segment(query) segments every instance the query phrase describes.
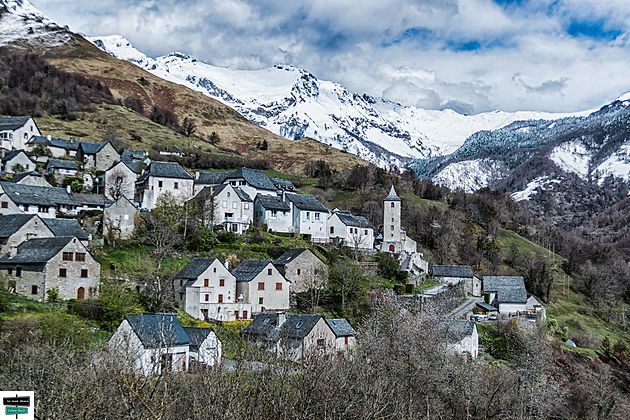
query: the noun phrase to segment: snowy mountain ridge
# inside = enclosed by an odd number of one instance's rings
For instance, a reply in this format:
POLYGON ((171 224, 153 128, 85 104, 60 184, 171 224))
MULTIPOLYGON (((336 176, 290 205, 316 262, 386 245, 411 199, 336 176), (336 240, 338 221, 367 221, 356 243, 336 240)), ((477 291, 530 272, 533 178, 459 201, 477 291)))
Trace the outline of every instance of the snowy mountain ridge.
POLYGON ((35 44, 47 46, 54 46, 66 43, 70 40, 70 36, 65 28, 63 28, 55 22, 47 17, 27 0, 0 0, 0 46, 6 45, 13 42, 18 42, 22 41, 31 44, 35 44))
POLYGON ((310 137, 339 149, 352 153, 385 168, 403 168, 413 159, 443 155, 454 151, 471 135, 479 131, 498 129, 518 120, 553 120, 571 115, 583 115, 587 113, 559 114, 536 112, 490 112, 473 115, 464 115, 451 110, 429 110, 403 105, 384 99, 351 92, 338 83, 320 80, 310 73, 294 66, 282 65, 260 70, 235 70, 203 63, 185 54, 176 52, 157 58, 151 58, 134 48, 130 42, 121 35, 87 37, 91 42, 104 51, 118 58, 129 61, 157 76, 201 92, 226 104, 251 121, 277 134, 290 139, 310 137))

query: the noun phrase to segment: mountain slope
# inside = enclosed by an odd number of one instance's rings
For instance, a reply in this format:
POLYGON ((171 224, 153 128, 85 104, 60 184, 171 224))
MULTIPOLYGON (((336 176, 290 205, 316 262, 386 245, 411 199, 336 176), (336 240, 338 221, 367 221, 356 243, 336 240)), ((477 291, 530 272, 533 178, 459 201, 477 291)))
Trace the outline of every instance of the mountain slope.
POLYGON ((98 47, 112 55, 131 62, 160 77, 191 88, 227 104, 251 121, 277 134, 290 139, 310 137, 341 150, 350 152, 385 168, 402 168, 412 159, 439 155, 451 152, 460 145, 472 134, 481 130, 497 129, 517 120, 538 119, 556 119, 567 115, 532 112, 493 112, 467 116, 451 110, 425 110, 351 92, 339 84, 318 79, 307 71, 292 66, 280 65, 266 69, 249 71, 228 69, 204 63, 181 53, 173 53, 163 57, 151 58, 134 48, 129 41, 120 36, 102 36, 89 38, 98 47))

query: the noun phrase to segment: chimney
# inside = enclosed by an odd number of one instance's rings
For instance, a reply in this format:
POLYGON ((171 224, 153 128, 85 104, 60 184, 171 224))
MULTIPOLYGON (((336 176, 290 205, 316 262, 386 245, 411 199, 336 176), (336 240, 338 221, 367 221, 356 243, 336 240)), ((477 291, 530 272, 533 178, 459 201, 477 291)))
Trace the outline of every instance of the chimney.
POLYGON ((67 185, 66 188, 67 193, 71 193, 72 192, 71 190, 71 186, 69 185, 67 185))
POLYGON ((9 251, 10 257, 13 257, 17 255, 17 246, 12 246, 10 249, 10 253, 9 251))
POLYGON ((50 134, 46 136, 46 137, 48 141, 52 140, 52 136, 50 134))
POLYGON ((230 268, 230 264, 229 260, 226 259, 225 262, 224 267, 225 265, 225 268, 229 271, 230 268))
POLYGON ((286 320, 286 313, 284 312, 279 312, 278 315, 278 326, 281 326, 286 320))

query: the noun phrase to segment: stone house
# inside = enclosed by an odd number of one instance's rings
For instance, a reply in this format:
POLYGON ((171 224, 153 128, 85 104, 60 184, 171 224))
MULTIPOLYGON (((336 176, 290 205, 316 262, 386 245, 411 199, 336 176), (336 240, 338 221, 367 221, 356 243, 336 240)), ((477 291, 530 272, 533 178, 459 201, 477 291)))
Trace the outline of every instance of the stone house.
POLYGON ((52 232, 54 237, 68 236, 77 237, 85 247, 89 248, 91 239, 91 236, 87 234, 80 224, 76 219, 49 219, 42 219, 44 223, 52 232))
POLYGON ((274 313, 264 313, 257 316, 252 323, 242 331, 242 336, 247 340, 257 344, 260 348, 273 353, 282 358, 296 362, 300 362, 313 357, 318 357, 335 353, 336 349, 336 338, 323 316, 318 314, 296 314, 274 313))
POLYGON ((401 227, 401 199, 397 194, 393 185, 392 185, 389 193, 384 200, 383 225, 383 236, 381 246, 381 251, 397 254, 404 252, 413 253, 417 252, 417 243, 406 235, 406 231, 401 227))
POLYGON ((289 233, 293 231, 293 220, 289 204, 277 196, 265 195, 259 195, 255 198, 254 207, 254 220, 257 226, 266 225, 269 231, 285 233, 289 233))
POLYGON ((285 198, 291 210, 293 232, 308 235, 310 235, 312 242, 328 242, 327 221, 329 214, 329 210, 312 195, 302 195, 291 193, 286 193, 285 198))
POLYGON ((193 189, 194 179, 180 164, 173 162, 168 162, 152 161, 143 175, 139 177, 136 183, 136 202, 141 203, 140 208, 150 210, 154 209, 161 195, 169 193, 178 200, 183 201, 190 199, 193 195, 193 189))
POLYGON ((461 320, 448 320, 439 328, 444 340, 446 343, 446 351, 455 354, 469 354, 473 359, 477 358, 479 351, 479 338, 476 325, 473 321, 461 320))
POLYGON ((305 292, 314 288, 321 288, 328 282, 328 268, 326 264, 310 250, 305 248, 295 248, 288 250, 273 262, 280 272, 291 284, 291 292, 296 293, 300 293, 305 292))
POLYGON ((525 287, 524 278, 521 276, 483 276, 482 281, 484 298, 485 302, 497 308, 500 314, 514 315, 520 312, 525 312, 527 308, 527 292, 525 287))
POLYGON ((232 185, 234 187, 239 187, 248 194, 248 196, 254 199, 259 195, 277 195, 278 191, 276 187, 264 171, 246 168, 241 168, 225 176, 223 183, 232 185))
POLYGON ((472 267, 465 265, 432 265, 432 277, 438 282, 453 285, 460 283, 464 283, 464 288, 465 292, 474 296, 481 296, 481 280, 474 275, 472 267))
POLYGON ((11 253, 12 249, 14 252, 20 244, 30 239, 34 238, 51 237, 55 236, 39 216, 30 214, 14 214, 12 215, 0 215, 0 256, 11 253))
POLYGON ((328 219, 328 236, 331 242, 338 242, 342 245, 352 248, 362 250, 374 250, 374 226, 365 217, 354 215, 348 211, 343 211, 335 210, 328 219))
POLYGON ((81 142, 78 147, 76 156, 79 161, 83 163, 85 170, 95 169, 97 171, 104 171, 111 167, 116 162, 120 161, 121 157, 117 151, 110 142, 98 143, 81 142))
POLYGON ((174 314, 146 314, 125 317, 108 342, 109 351, 116 357, 129 364, 129 368, 144 375, 157 375, 169 372, 182 372, 187 371, 189 366, 190 338, 174 314))
POLYGON ((195 173, 194 188, 194 194, 195 196, 202 190, 207 187, 215 187, 219 185, 223 184, 227 176, 231 174, 231 172, 216 171, 210 172, 200 171, 195 173))
POLYGON ((41 135, 41 134, 34 120, 29 116, 0 116, 0 156, 2 150, 9 151, 16 149, 25 149, 28 140, 32 137, 41 135))
POLYGON ((216 258, 193 258, 174 278, 175 300, 188 314, 197 319, 206 320, 231 321, 239 319, 249 319, 252 313, 251 304, 244 303, 244 298, 237 294, 236 278, 221 261, 216 258))
POLYGON ((1 159, 2 171, 6 173, 19 173, 35 171, 36 167, 36 163, 32 161, 28 155, 22 150, 14 150, 5 154, 1 159))
POLYGON ((128 161, 121 161, 116 163, 115 163, 105 171, 103 179, 104 179, 104 195, 110 199, 115 200, 122 195, 130 200, 133 200, 135 195, 136 182, 141 174, 142 173, 143 163, 135 163, 128 161))
POLYGON ((53 159, 49 159, 46 165, 45 169, 46 173, 54 175, 59 184, 65 177, 70 176, 76 176, 79 170, 79 168, 76 161, 72 160, 53 159))
POLYGON ((357 333, 347 320, 344 318, 339 319, 327 319, 326 322, 336 337, 335 344, 335 348, 337 352, 342 352, 350 350, 356 345, 356 339, 357 333))
POLYGON ((239 265, 232 272, 236 279, 236 293, 243 296, 243 303, 251 305, 253 315, 265 311, 276 311, 289 309, 290 305, 290 283, 270 261, 266 260, 245 260, 239 265))
POLYGON ((228 231, 242 234, 253 224, 254 218, 254 202, 246 192, 241 187, 235 187, 230 184, 223 184, 218 186, 214 187, 212 196, 214 201, 214 225, 222 225, 228 231))
POLYGON ((99 194, 71 193, 70 195, 74 201, 75 205, 71 212, 67 214, 73 215, 77 215, 80 211, 91 211, 89 210, 103 211, 112 202, 103 195, 99 194))
POLYGON ((103 235, 111 239, 118 239, 127 240, 131 238, 136 226, 140 212, 138 208, 125 196, 121 196, 117 200, 105 207, 103 211, 103 235))
POLYGON ((46 187, 50 188, 53 186, 38 172, 33 171, 29 172, 26 172, 15 174, 11 181, 17 184, 35 186, 46 187))
POLYGON ((19 245, 14 255, 10 254, 0 258, 0 269, 7 273, 9 289, 17 293, 33 299, 42 301, 46 299, 48 290, 57 289, 59 299, 89 299, 97 297, 100 281, 100 265, 92 256, 87 248, 76 237, 56 237, 52 238, 36 238, 28 240, 19 245))
POLYGON ((0 214, 36 214, 43 218, 56 218, 58 213, 72 214, 77 207, 77 203, 67 190, 63 188, 34 186, 7 182, 0 182, 0 214))
POLYGON ((81 142, 76 140, 72 140, 60 138, 56 138, 49 135, 47 136, 36 135, 36 136, 31 137, 27 144, 27 150, 32 151, 39 146, 47 148, 53 158, 66 158, 75 157, 78 149, 81 142))

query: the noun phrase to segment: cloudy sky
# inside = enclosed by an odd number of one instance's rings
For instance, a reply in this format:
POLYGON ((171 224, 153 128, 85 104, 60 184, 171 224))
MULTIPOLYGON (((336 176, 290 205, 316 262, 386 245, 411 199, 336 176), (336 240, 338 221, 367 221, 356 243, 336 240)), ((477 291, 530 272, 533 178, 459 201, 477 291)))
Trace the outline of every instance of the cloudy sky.
POLYGON ((630 90, 630 0, 255 0, 81 0, 30 0, 33 4, 50 17, 76 31, 91 35, 122 34, 138 48, 152 57, 179 50, 209 63, 235 68, 254 69, 284 63, 305 68, 320 78, 339 82, 354 91, 385 97, 407 104, 434 109, 450 108, 469 113, 498 109, 515 110, 573 111, 596 107, 630 90))

